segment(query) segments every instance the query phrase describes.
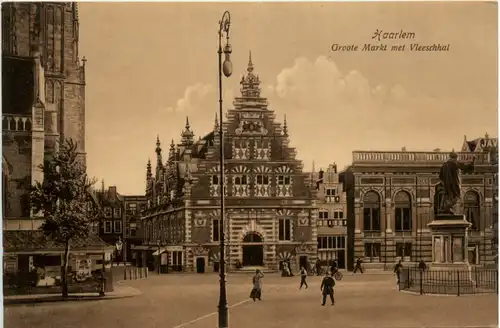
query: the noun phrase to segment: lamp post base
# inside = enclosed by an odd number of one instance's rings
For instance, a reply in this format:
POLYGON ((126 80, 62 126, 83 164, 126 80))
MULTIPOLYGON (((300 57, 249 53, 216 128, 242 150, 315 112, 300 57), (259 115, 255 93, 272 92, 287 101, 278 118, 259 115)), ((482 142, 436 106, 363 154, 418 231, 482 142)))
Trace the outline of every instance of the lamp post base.
POLYGON ((218 309, 218 328, 228 328, 228 307, 227 303, 223 304, 219 304, 218 309))

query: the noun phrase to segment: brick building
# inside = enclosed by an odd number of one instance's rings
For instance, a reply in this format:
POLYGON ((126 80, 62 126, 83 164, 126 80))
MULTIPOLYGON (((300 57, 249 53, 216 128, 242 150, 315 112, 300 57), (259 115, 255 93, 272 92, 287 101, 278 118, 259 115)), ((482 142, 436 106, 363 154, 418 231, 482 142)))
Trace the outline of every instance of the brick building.
POLYGON ((97 199, 102 210, 103 217, 99 220, 99 235, 107 244, 115 246, 118 241, 121 241, 123 246, 122 250, 118 250, 115 248, 113 255, 113 262, 120 263, 126 259, 126 238, 124 226, 125 226, 125 210, 124 197, 117 192, 116 186, 109 186, 107 190, 105 189, 103 180, 101 190, 97 191, 96 192, 97 199))
POLYGON ((147 206, 147 200, 145 195, 123 195, 123 199, 125 212, 124 226, 125 228, 124 234, 125 238, 124 251, 124 255, 127 261, 136 264, 141 264, 138 262, 141 258, 136 257, 132 251, 134 247, 142 245, 143 237, 143 232, 141 226, 141 217, 147 206))
POLYGON ((332 260, 336 260, 339 268, 344 270, 347 266, 347 201, 346 194, 343 189, 343 185, 339 178, 339 174, 336 164, 330 164, 326 171, 321 170, 317 173, 313 173, 314 181, 316 181, 318 216, 317 223, 318 257, 323 265, 329 265, 332 260))
MULTIPOLYGON (((342 175, 348 197, 348 220, 353 223, 347 226, 354 238, 349 240, 349 246, 352 250, 352 261, 359 257, 364 260, 366 268, 384 268, 392 265, 397 259, 402 259, 406 262, 414 262, 422 259, 427 262, 432 261, 430 229, 426 226, 434 219, 433 201, 434 195, 434 187, 438 182, 439 169, 449 156, 449 152, 442 152, 438 149, 432 152, 412 152, 404 150, 397 152, 369 151, 354 151, 352 166, 342 175)), ((492 243, 494 239, 493 224, 494 205, 493 200, 493 182, 497 167, 490 162, 490 153, 481 147, 458 153, 460 161, 470 161, 474 155, 476 160, 474 173, 461 175, 461 186, 462 197, 459 206, 472 226, 469 232, 468 258, 471 265, 485 265, 491 263, 494 259, 492 243)))
MULTIPOLYGON (((315 261, 317 254, 315 191, 311 186, 310 175, 302 171, 302 162, 296 158, 296 150, 290 146, 286 118, 283 125, 275 121, 275 113, 267 107, 268 101, 260 96, 260 79, 256 74, 250 57, 246 74, 241 81, 241 96, 234 99, 234 109, 229 109, 223 127, 226 139, 224 144, 225 162, 226 218, 224 228, 227 240, 227 251, 228 271, 241 267, 263 267, 277 269, 283 261, 288 261, 294 267, 315 261)), ((220 258, 220 206, 219 125, 217 117, 212 131, 196 142, 187 120, 180 144, 171 143, 166 163, 163 162, 160 141, 157 139, 155 175, 150 164, 147 169, 147 188, 148 210, 143 218, 144 236, 144 249, 157 253, 168 252, 168 265, 197 271, 218 270, 220 258)))

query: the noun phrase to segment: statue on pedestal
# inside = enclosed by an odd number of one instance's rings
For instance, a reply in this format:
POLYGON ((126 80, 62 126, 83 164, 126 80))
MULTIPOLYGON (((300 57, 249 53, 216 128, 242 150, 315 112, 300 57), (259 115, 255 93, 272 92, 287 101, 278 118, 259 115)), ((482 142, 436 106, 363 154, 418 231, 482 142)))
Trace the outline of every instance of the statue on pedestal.
POLYGON ((434 209, 435 214, 454 214, 453 207, 456 205, 460 198, 460 182, 459 175, 461 170, 466 173, 472 172, 474 168, 475 157, 473 157, 473 161, 469 163, 463 163, 458 161, 458 155, 453 151, 449 154, 449 158, 442 166, 440 170, 439 177, 440 182, 435 186, 434 209))

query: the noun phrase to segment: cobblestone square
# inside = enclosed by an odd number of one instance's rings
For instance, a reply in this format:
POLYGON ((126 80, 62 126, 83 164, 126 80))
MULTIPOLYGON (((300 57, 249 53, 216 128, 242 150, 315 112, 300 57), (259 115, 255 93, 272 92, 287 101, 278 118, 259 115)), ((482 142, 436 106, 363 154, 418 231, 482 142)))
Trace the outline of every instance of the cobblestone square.
MULTIPOLYGON (((246 328, 255 327, 309 327, 330 324, 340 327, 454 327, 490 327, 497 325, 498 309, 497 295, 471 296, 422 296, 398 292, 393 275, 352 275, 348 272, 342 281, 336 283, 336 306, 321 306, 319 288, 321 277, 308 277, 309 289, 298 290, 298 277, 282 278, 275 274, 265 275, 263 289, 263 300, 254 303, 249 297, 251 276, 242 274, 229 274, 227 287, 230 310, 230 327, 246 328)), ((8 306, 4 310, 5 326, 15 328, 44 327, 73 328, 99 327, 204 328, 217 326, 217 307, 219 290, 218 276, 214 274, 199 275, 191 274, 152 276, 145 280, 125 281, 118 284, 139 290, 141 294, 131 298, 109 300, 8 306)))

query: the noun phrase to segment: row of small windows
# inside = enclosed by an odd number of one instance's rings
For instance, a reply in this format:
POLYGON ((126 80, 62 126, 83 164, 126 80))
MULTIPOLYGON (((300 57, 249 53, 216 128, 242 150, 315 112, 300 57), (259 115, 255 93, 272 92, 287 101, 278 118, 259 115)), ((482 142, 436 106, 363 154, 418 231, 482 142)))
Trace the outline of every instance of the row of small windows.
MULTIPOLYGON (((329 216, 330 213, 326 210, 320 210, 318 213, 319 220, 320 219, 327 219, 331 218, 329 216)), ((344 217, 344 212, 341 210, 335 210, 333 213, 333 218, 336 219, 343 219, 344 217)))
MULTIPOLYGON (((365 194, 363 205, 363 227, 364 231, 380 232, 381 227, 381 209, 380 196, 375 192, 371 191, 365 194)), ((395 230, 399 232, 412 231, 412 204, 410 195, 404 191, 400 191, 395 198, 395 230)), ((464 201, 464 214, 466 215, 466 219, 472 224, 471 229, 474 230, 479 230, 479 225, 480 211, 479 213, 480 204, 479 195, 474 191, 469 191, 465 194, 464 201)))
MULTIPOLYGON (((249 179, 247 175, 237 175, 239 176, 235 176, 233 185, 245 185, 249 184, 248 181, 249 179)), ((259 185, 269 185, 271 180, 269 175, 257 175, 256 179, 256 183, 259 185)), ((280 185, 290 185, 291 183, 291 177, 289 176, 283 175, 279 175, 277 178, 277 184, 280 185)), ((219 175, 212 175, 212 185, 219 185, 220 177, 219 175)))
POLYGON ((121 208, 117 208, 105 207, 104 210, 104 217, 106 218, 110 218, 112 217, 117 218, 121 218, 122 214, 121 208))
MULTIPOLYGON (((234 139, 234 146, 235 148, 244 149, 249 148, 248 145, 249 145, 247 140, 236 139, 235 141, 234 139)), ((270 144, 268 140, 255 139, 255 148, 262 149, 268 148, 270 144)))
POLYGON ((325 249, 342 249, 346 247, 345 237, 343 236, 321 236, 317 238, 318 246, 318 250, 325 249))

